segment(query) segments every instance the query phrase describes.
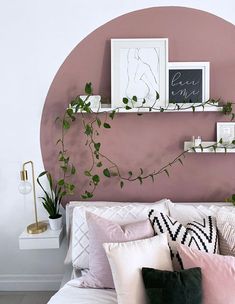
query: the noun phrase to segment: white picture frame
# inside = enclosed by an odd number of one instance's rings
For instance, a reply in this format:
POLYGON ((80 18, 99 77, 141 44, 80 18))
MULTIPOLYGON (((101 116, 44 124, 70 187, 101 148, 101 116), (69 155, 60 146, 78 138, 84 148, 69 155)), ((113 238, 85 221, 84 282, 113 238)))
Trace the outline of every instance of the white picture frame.
POLYGON ((232 145, 232 141, 234 141, 235 139, 235 122, 217 122, 217 142, 220 142, 221 138, 222 140, 222 144, 220 145, 232 145))
POLYGON ((168 75, 169 79, 168 96, 169 105, 176 103, 182 106, 188 106, 194 103, 204 103, 210 99, 210 62, 168 62, 168 75), (178 101, 182 98, 182 102, 178 101))
POLYGON ((143 100, 145 99, 145 107, 157 106, 158 108, 167 106, 168 86, 168 38, 153 38, 151 39, 111 39, 111 107, 113 108, 124 107, 123 98, 125 97, 130 100, 133 96, 137 96, 137 102, 134 103, 134 107, 138 107, 142 105, 143 100), (159 98, 156 102, 156 91, 159 93, 159 98))

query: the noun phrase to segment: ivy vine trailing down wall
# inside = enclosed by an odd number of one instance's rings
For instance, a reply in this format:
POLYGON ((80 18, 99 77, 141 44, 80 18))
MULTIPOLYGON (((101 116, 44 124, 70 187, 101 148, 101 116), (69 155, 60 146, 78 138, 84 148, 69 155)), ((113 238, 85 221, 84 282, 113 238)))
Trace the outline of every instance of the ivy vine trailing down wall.
MULTIPOLYGON (((60 124, 61 128, 61 135, 56 144, 61 146, 58 156, 59 166, 62 172, 61 179, 57 180, 57 185, 63 189, 62 196, 74 194, 75 185, 70 182, 70 178, 75 175, 77 171, 70 158, 69 153, 65 146, 65 138, 66 134, 72 126, 73 122, 77 119, 77 114, 81 117, 86 137, 86 141, 85 145, 88 147, 91 157, 91 162, 90 167, 85 170, 84 174, 89 180, 89 188, 80 196, 84 199, 89 199, 93 197, 95 190, 101 181, 101 177, 107 178, 118 177, 122 189, 127 182, 139 182, 141 186, 146 179, 151 179, 154 183, 156 175, 165 174, 170 177, 170 169, 174 164, 179 163, 183 166, 183 159, 190 150, 196 152, 195 147, 192 147, 176 156, 173 160, 163 165, 161 168, 153 169, 151 173, 146 174, 142 168, 139 168, 134 171, 127 171, 124 175, 120 172, 118 163, 116 163, 101 150, 101 143, 98 139, 101 128, 111 129, 111 121, 115 119, 115 115, 119 112, 120 108, 116 108, 105 112, 105 117, 103 121, 99 118, 101 111, 94 112, 89 101, 89 97, 93 95, 92 83, 86 83, 85 90, 86 98, 84 101, 78 96, 71 101, 62 117, 57 117, 56 122, 60 124), (87 113, 93 113, 92 118, 88 120, 87 113), (103 163, 105 160, 105 166, 103 163)), ((205 102, 195 104, 191 104, 186 107, 182 104, 175 103, 174 111, 181 111, 186 109, 194 111, 198 107, 204 108, 205 106, 222 107, 221 114, 231 116, 231 121, 235 117, 232 106, 234 103, 229 101, 221 104, 221 100, 211 99, 205 102)), ((141 110, 164 112, 168 109, 156 106, 159 96, 156 92, 156 99, 154 103, 151 107, 145 105, 144 99, 141 106, 135 108, 135 102, 137 102, 137 96, 133 96, 132 99, 123 98, 123 106, 127 111, 136 108, 137 110, 137 115, 142 115, 141 110)), ((222 140, 212 145, 204 147, 199 145, 200 150, 209 148, 213 148, 215 152, 217 147, 222 145, 226 154, 227 146, 223 144, 222 140)), ((231 144, 235 145, 235 141, 231 144)))

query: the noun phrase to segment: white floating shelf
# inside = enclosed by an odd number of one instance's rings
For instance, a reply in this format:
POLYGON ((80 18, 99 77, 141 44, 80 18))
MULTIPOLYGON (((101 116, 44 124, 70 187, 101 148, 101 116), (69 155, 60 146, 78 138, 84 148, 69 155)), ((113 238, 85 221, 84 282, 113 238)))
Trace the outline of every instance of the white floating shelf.
MULTIPOLYGON (((98 109, 97 108, 93 108, 92 111, 95 112, 99 111, 99 113, 106 112, 111 112, 112 110, 116 110, 118 114, 119 113, 154 113, 152 112, 160 113, 160 111, 159 110, 155 110, 149 111, 149 108, 143 108, 143 107, 139 109, 137 108, 133 108, 129 110, 127 110, 123 107, 124 108, 112 108, 111 105, 106 104, 102 104, 98 111, 98 109)), ((198 107, 195 107, 195 112, 218 112, 222 111, 223 107, 213 106, 209 106, 207 105, 203 108, 202 106, 198 107)), ((175 105, 173 104, 169 106, 168 107, 168 108, 164 110, 164 114, 166 112, 172 112, 176 113, 185 112, 189 112, 193 113, 193 110, 191 109, 184 109, 183 107, 179 110, 175 109, 175 105)), ((193 104, 183 104, 184 107, 188 107, 189 106, 193 104)), ((180 106, 181 106, 181 104, 177 104, 180 106)))
MULTIPOLYGON (((119 113, 151 113, 155 112, 160 113, 160 111, 159 110, 155 110, 149 111, 149 109, 148 108, 144 109, 146 108, 137 109, 139 108, 132 108, 131 110, 127 110, 124 108, 120 108, 116 111, 119 113)), ((222 111, 223 108, 222 107, 212 106, 206 106, 205 105, 204 110, 202 106, 195 108, 195 112, 217 112, 222 111)), ((192 109, 184 109, 176 110, 174 105, 170 106, 163 112, 172 112, 176 113, 183 112, 193 112, 192 109)), ((105 106, 107 107, 101 107, 99 111, 100 112, 108 112, 114 110, 114 108, 109 107, 105 106)), ((183 105, 186 106, 188 105, 183 105)))
POLYGON ((48 224, 48 229, 44 232, 37 234, 28 234, 26 228, 19 237, 19 248, 24 250, 29 249, 54 249, 59 248, 64 235, 64 230, 63 228, 59 230, 55 231, 51 230, 49 226, 48 224))
MULTIPOLYGON (((219 148, 221 147, 216 148, 216 151, 214 151, 213 147, 207 148, 203 148, 203 152, 200 147, 195 147, 196 152, 192 150, 189 151, 189 153, 225 153, 225 149, 223 147, 219 148)), ((186 151, 193 147, 193 143, 191 142, 184 142, 184 151, 186 151)), ((201 143, 202 147, 207 147, 216 144, 216 142, 203 142, 201 143)), ((235 153, 235 147, 233 148, 227 148, 226 154, 227 153, 235 153)))

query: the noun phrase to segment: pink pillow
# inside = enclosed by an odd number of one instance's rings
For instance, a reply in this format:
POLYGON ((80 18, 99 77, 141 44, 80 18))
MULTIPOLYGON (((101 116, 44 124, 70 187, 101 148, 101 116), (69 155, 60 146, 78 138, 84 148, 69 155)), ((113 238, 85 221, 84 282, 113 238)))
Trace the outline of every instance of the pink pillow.
POLYGON ((216 254, 210 254, 194 249, 188 247, 183 245, 178 245, 177 248, 183 263, 185 269, 196 267, 200 267, 202 271, 202 280, 203 290, 204 304, 235 304, 235 257, 227 256, 223 256, 216 254))
POLYGON ((143 221, 128 224, 121 226, 117 224, 89 212, 86 212, 86 217, 88 226, 89 234, 89 244, 90 248, 89 265, 89 271, 81 277, 78 281, 78 286, 81 287, 104 288, 114 288, 114 285, 111 271, 107 257, 105 251, 103 247, 103 243, 118 242, 124 242, 152 237, 154 234, 152 227, 149 220, 147 219, 143 221))

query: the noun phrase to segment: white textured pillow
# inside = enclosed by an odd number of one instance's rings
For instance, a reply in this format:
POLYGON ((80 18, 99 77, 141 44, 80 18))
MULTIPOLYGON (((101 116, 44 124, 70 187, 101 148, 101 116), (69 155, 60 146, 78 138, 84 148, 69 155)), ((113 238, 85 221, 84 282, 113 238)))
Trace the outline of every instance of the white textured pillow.
POLYGON ((209 206, 205 206, 199 205, 200 206, 189 204, 191 203, 187 204, 175 203, 169 202, 168 205, 170 218, 171 217, 175 219, 183 225, 187 225, 189 222, 201 220, 206 217, 204 216, 214 215, 214 212, 209 209, 209 206))
POLYGON ((219 239, 219 243, 220 253, 223 255, 228 255, 235 256, 235 214, 227 211, 226 210, 225 212, 223 208, 222 210, 218 212, 216 216, 217 224, 219 239))
POLYGON ((131 203, 123 205, 116 205, 99 207, 95 206, 85 206, 75 207, 73 212, 72 233, 72 263, 74 268, 80 269, 89 268, 89 241, 88 228, 85 216, 86 212, 90 212, 119 224, 124 224, 141 221, 147 218, 148 211, 152 209, 163 213, 168 214, 168 210, 166 202, 169 200, 162 200, 155 203, 131 203))
POLYGON ((143 267, 156 268, 162 270, 172 271, 172 265, 168 243, 166 234, 162 234, 148 239, 134 241, 123 243, 106 243, 103 245, 109 261, 112 272, 115 287, 117 294, 118 304, 146 304, 146 299, 145 291, 141 271, 143 267))
POLYGON ((66 205, 66 231, 68 242, 69 247, 64 262, 66 264, 71 264, 72 262, 72 225, 73 219, 72 221, 74 207, 75 208, 79 206, 91 206, 96 207, 109 206, 115 206, 119 205, 123 206, 131 203, 120 202, 102 201, 72 201, 67 204, 66 205))

